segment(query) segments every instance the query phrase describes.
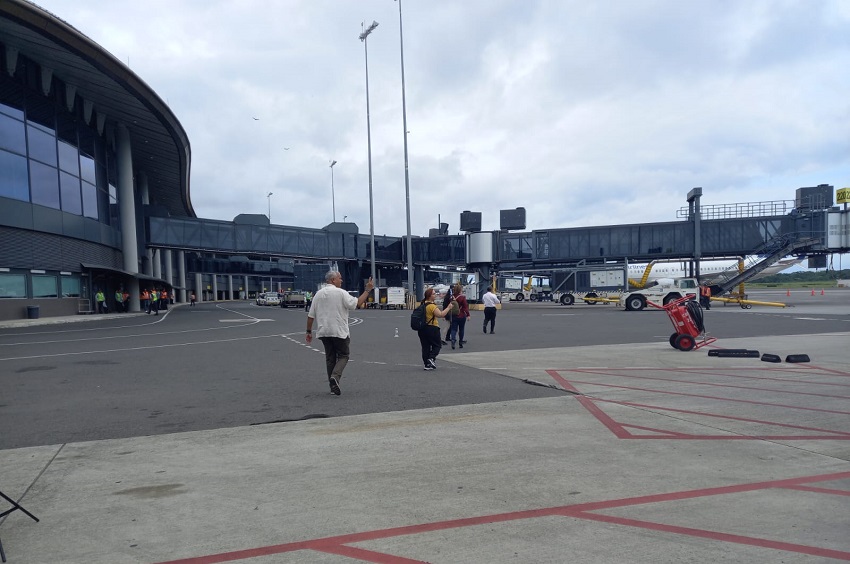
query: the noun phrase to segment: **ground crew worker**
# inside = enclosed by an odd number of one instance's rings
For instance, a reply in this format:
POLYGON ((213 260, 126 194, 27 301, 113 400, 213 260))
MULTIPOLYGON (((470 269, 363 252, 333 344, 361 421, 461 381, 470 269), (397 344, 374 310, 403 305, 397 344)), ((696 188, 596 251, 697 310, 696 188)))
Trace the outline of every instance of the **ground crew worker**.
POLYGON ((155 313, 153 314, 158 315, 159 308, 158 304, 159 300, 159 293, 157 289, 154 289, 150 295, 150 302, 151 304, 150 309, 155 313))
POLYGON ((148 289, 144 289, 141 295, 142 305, 143 310, 148 314, 150 313, 150 293, 148 289))
POLYGON ((98 313, 106 313, 107 309, 107 305, 106 305, 104 292, 102 290, 98 290, 95 296, 96 303, 97 305, 97 309, 98 313))
POLYGON ((711 289, 706 282, 700 286, 700 304, 705 310, 710 310, 710 298, 712 294, 711 289))
POLYGON ((167 290, 164 289, 161 291, 159 303, 161 309, 166 310, 168 309, 168 294, 167 290))

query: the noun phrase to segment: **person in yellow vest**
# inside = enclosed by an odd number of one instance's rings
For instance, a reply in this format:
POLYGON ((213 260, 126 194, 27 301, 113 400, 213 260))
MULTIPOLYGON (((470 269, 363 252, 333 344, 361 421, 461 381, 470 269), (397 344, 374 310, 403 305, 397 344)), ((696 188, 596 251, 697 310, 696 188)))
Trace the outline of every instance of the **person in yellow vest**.
POLYGON ((159 307, 159 292, 156 288, 150 292, 150 296, 151 304, 150 309, 155 313, 153 314, 158 315, 159 307))
POLYGON ((104 292, 102 290, 98 290, 95 295, 95 299, 97 306, 97 313, 107 313, 108 309, 104 292))

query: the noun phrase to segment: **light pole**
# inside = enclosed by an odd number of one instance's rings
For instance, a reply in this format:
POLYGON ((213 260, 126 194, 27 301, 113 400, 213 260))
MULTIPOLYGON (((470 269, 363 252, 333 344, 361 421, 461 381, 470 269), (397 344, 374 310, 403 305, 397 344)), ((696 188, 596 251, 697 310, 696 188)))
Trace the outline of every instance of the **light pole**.
POLYGON ((267 195, 268 203, 268 218, 271 226, 270 207, 270 198, 273 194, 273 192, 269 192, 267 195))
MULTIPOLYGON (((270 199, 274 192, 268 192, 267 196, 268 204, 268 217, 270 224, 270 228, 268 238, 270 244, 271 241, 271 228, 270 205, 270 199)), ((270 252, 270 282, 269 291, 272 291, 273 282, 272 277, 272 258, 270 252)))
POLYGON ((409 174, 408 153, 408 131, 406 117, 406 108, 405 85, 404 71, 403 40, 402 11, 401 0, 397 0, 399 9, 400 48, 401 62, 402 104, 403 114, 404 146, 404 161, 405 183, 407 234, 407 241, 406 245, 407 257, 408 279, 408 290, 414 298, 418 297, 414 290, 414 276, 412 258, 412 247, 411 226, 410 203, 409 174))
POLYGON ((331 170, 332 186, 332 201, 333 219, 334 224, 335 222, 335 205, 334 186, 334 182, 333 167, 337 164, 337 160, 331 160, 329 166, 331 170))
POLYGON ((371 25, 367 28, 359 35, 359 39, 364 43, 364 47, 366 78, 366 98, 367 120, 367 140, 368 162, 369 192, 370 222, 370 244, 371 266, 371 276, 375 285, 375 295, 373 303, 378 304, 378 281, 376 278, 375 255, 374 227, 373 208, 372 179, 371 138, 368 75, 368 58, 367 37, 379 24, 374 20, 371 25))

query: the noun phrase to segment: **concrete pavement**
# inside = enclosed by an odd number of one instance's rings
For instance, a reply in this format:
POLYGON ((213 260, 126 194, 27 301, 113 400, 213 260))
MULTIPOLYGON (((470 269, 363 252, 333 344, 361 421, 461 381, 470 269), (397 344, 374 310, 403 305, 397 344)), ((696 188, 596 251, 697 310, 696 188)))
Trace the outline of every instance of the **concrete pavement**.
POLYGON ((0 536, 10 563, 269 562, 485 563, 504 562, 822 562, 850 560, 850 359, 846 351, 850 333, 722 340, 724 347, 755 349, 781 355, 808 353, 811 363, 764 363, 758 359, 708 357, 705 349, 682 354, 665 343, 554 348, 441 356, 440 363, 462 363, 498 375, 565 389, 563 397, 426 409, 0 451, 0 489, 40 518, 39 524, 17 511, 0 523, 0 536))

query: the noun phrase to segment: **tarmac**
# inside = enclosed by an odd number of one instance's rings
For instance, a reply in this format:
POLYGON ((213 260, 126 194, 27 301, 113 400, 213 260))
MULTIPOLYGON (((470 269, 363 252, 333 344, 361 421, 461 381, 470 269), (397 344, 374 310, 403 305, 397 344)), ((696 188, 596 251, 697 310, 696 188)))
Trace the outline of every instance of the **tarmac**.
MULTIPOLYGON (((564 390, 562 397, 446 407, 5 450, 0 451, 0 487, 40 521, 16 510, 0 521, 0 538, 10 563, 321 563, 615 563, 686 562, 810 563, 850 561, 850 331, 841 333, 723 340, 723 346, 778 354, 783 362, 707 356, 706 349, 669 355, 669 344, 604 345, 448 355, 439 359, 564 390), (810 362, 785 362, 788 354, 807 354, 810 362)), ((93 317, 5 322, 22 325, 98 320, 93 317)))

